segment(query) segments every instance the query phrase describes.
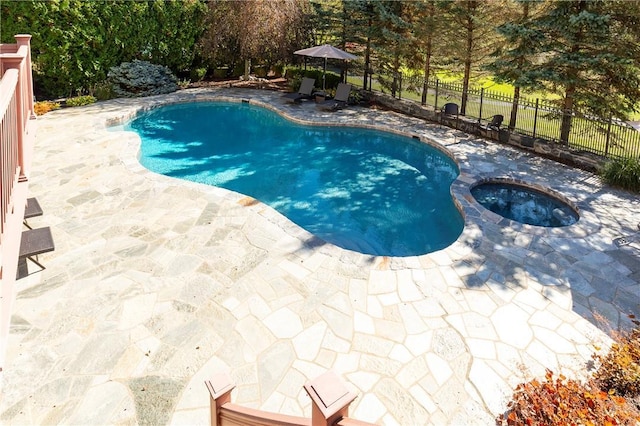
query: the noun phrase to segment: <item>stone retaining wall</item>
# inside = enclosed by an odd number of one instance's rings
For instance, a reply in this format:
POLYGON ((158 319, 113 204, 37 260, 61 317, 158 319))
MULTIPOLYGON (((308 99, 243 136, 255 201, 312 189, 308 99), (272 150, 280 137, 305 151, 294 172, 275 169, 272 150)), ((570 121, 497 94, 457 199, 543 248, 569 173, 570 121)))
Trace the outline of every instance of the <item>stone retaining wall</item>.
POLYGON ((536 153, 542 156, 592 172, 596 172, 607 162, 606 158, 591 153, 572 150, 566 146, 543 139, 529 136, 510 131, 506 128, 497 131, 484 128, 487 124, 462 116, 456 117, 442 116, 430 106, 424 107, 416 102, 406 100, 396 99, 388 95, 376 92, 367 92, 367 98, 385 107, 395 111, 434 122, 438 122, 449 127, 455 128, 467 133, 536 153))

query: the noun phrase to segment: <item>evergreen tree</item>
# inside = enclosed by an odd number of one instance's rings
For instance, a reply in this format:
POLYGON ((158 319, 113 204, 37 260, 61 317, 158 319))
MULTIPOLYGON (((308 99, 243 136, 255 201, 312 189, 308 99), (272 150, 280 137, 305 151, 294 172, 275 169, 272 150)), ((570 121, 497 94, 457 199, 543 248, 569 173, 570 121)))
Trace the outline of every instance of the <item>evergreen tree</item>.
POLYGON ((344 9, 344 2, 340 0, 310 0, 311 12, 308 20, 310 31, 310 38, 308 47, 324 44, 333 43, 337 34, 343 35, 344 29, 346 25, 343 9, 344 9))
POLYGON ((511 39, 524 49, 520 52, 523 57, 528 55, 531 59, 522 63, 519 73, 514 74, 507 56, 499 57, 492 65, 494 72, 501 78, 526 88, 539 89, 560 95, 559 106, 563 112, 560 133, 560 141, 568 142, 573 115, 577 113, 588 113, 603 117, 614 117, 625 119, 628 113, 636 108, 640 93, 640 54, 638 20, 640 15, 638 3, 607 0, 590 1, 581 0, 572 2, 556 1, 547 2, 543 13, 537 17, 512 26, 509 30, 511 39))
POLYGON ((435 0, 423 0, 412 3, 413 9, 411 13, 411 25, 415 40, 414 45, 414 53, 409 59, 408 67, 417 69, 422 67, 423 73, 422 95, 421 100, 422 105, 426 105, 426 101, 428 89, 428 81, 434 73, 434 64, 433 60, 435 55, 442 50, 443 44, 440 35, 447 24, 447 16, 442 9, 441 1, 435 0))
POLYGON ((369 83, 370 77, 373 72, 372 61, 373 42, 381 37, 381 33, 375 1, 367 0, 348 0, 343 2, 344 6, 345 15, 350 21, 350 28, 352 29, 349 40, 364 46, 364 57, 363 90, 371 90, 369 83))
POLYGON ((463 72, 463 92, 460 113, 465 114, 468 101, 468 93, 473 69, 479 69, 488 60, 490 53, 494 50, 497 39, 494 27, 504 19, 504 13, 505 2, 497 0, 490 1, 474 0, 454 0, 443 4, 450 17, 451 24, 447 38, 452 53, 457 54, 458 58, 454 57, 451 65, 455 68, 462 64, 463 72))
POLYGON ((401 70, 413 41, 411 28, 407 21, 407 16, 409 3, 389 0, 372 1, 378 26, 380 30, 373 42, 379 71, 379 81, 382 87, 389 89, 394 97, 399 88, 399 84, 401 76, 401 70))
POLYGON ((530 21, 536 17, 537 11, 541 10, 542 0, 516 0, 519 9, 508 22, 496 27, 497 32, 504 38, 499 48, 492 54, 495 58, 492 62, 486 65, 485 69, 491 71, 498 82, 510 82, 514 87, 514 94, 509 123, 509 129, 516 128, 516 123, 520 94, 522 86, 529 87, 529 81, 525 71, 533 65, 535 58, 531 47, 541 41, 541 34, 528 29, 530 21))

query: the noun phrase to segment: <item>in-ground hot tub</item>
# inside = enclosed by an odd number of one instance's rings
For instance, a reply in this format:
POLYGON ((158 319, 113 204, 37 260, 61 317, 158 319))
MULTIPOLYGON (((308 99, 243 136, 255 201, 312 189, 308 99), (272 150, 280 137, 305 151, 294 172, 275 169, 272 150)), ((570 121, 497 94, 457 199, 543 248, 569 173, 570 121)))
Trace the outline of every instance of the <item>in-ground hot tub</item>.
POLYGON ((572 225, 579 220, 578 208, 567 199, 559 194, 547 189, 507 179, 492 179, 479 182, 471 188, 471 194, 482 206, 503 217, 525 224, 546 227, 559 227, 572 225))

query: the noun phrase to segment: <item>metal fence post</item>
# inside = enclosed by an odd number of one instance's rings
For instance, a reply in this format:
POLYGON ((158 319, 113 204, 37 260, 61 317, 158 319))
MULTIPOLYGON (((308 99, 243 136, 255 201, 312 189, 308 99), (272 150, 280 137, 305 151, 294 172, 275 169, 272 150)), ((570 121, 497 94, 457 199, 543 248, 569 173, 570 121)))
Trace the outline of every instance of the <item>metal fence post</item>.
POLYGON ((606 137, 605 152, 604 156, 607 157, 608 157, 609 147, 610 143, 610 139, 612 123, 612 116, 611 114, 609 120, 608 124, 606 137))
POLYGON ((402 77, 402 73, 398 73, 398 99, 401 99, 402 87, 402 82, 403 78, 402 77))
POLYGON ((435 92, 435 103, 434 108, 436 111, 438 107, 438 103, 439 85, 439 79, 436 79, 435 92))
POLYGON ((480 123, 482 119, 483 100, 484 94, 484 88, 481 88, 480 100, 479 111, 478 123, 480 123))
POLYGON ((539 98, 536 98, 536 103, 534 116, 533 135, 534 139, 536 136, 537 120, 538 116, 539 98))

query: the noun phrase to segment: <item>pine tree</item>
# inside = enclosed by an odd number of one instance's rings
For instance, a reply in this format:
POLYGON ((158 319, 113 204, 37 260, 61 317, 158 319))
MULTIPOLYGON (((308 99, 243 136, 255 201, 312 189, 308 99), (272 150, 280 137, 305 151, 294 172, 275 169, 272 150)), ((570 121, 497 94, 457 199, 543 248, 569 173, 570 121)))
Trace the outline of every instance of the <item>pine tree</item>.
POLYGON ((348 0, 343 2, 344 4, 345 16, 349 17, 350 23, 349 27, 353 30, 350 34, 350 40, 365 47, 364 58, 364 67, 363 90, 372 89, 368 86, 369 78, 373 71, 372 66, 372 56, 373 42, 381 37, 381 34, 375 1, 365 0, 348 0))
POLYGON ((530 83, 524 70, 530 69, 534 62, 533 46, 539 43, 542 35, 529 29, 530 21, 535 18, 537 12, 541 9, 542 0, 516 0, 519 9, 509 21, 497 27, 497 31, 504 39, 499 47, 493 54, 494 60, 484 68, 492 72, 497 82, 508 82, 514 85, 514 93, 509 124, 510 129, 515 129, 521 88, 528 87, 530 83))
POLYGON ((438 14, 438 5, 436 0, 424 0, 416 3, 416 8, 415 19, 413 22, 414 33, 416 38, 416 46, 423 57, 423 83, 421 101, 421 105, 426 105, 429 79, 432 73, 432 59, 438 34, 444 22, 441 15, 438 14))
POLYGON ((374 45, 379 71, 379 82, 385 88, 389 89, 394 97, 399 89, 399 79, 401 75, 401 68, 404 63, 410 47, 413 42, 412 34, 410 30, 410 26, 407 21, 408 3, 391 0, 378 0, 372 2, 374 5, 380 32, 374 40, 374 45))
POLYGON ((581 0, 577 1, 547 1, 541 16, 502 29, 508 29, 510 39, 522 50, 508 52, 493 62, 492 67, 497 76, 524 88, 539 89, 560 95, 559 107, 562 111, 562 121, 560 131, 560 140, 568 143, 573 114, 592 114, 602 117, 614 117, 625 119, 628 113, 637 107, 637 101, 640 97, 640 56, 638 20, 640 16, 640 8, 637 3, 606 0, 593 1, 581 0), (513 73, 511 60, 518 55, 529 58, 521 63, 519 73, 513 73))
POLYGON ((494 28, 505 17, 502 9, 506 6, 503 1, 497 0, 490 1, 474 0, 456 0, 442 3, 449 16, 451 25, 447 34, 448 45, 454 57, 450 63, 454 68, 458 66, 461 58, 463 73, 463 92, 460 113, 465 114, 468 101, 468 94, 473 69, 479 69, 486 62, 492 50, 494 50, 497 37, 494 28))

